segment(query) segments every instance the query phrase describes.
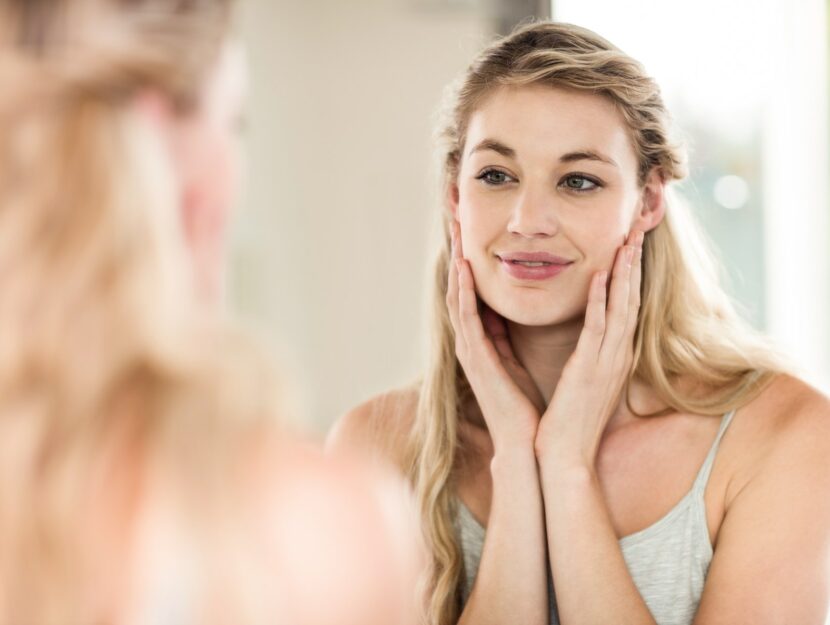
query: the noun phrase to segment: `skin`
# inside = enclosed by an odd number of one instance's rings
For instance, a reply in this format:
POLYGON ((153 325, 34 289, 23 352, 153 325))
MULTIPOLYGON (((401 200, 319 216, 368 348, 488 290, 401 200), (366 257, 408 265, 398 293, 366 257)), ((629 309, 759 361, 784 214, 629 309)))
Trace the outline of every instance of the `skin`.
POLYGON ((196 109, 183 115, 175 111, 173 105, 163 94, 151 89, 143 90, 136 98, 132 109, 160 138, 167 147, 179 186, 179 210, 184 238, 192 264, 195 291, 198 298, 208 309, 215 308, 223 301, 226 265, 227 232, 233 205, 238 194, 242 165, 240 145, 244 103, 247 86, 247 72, 242 49, 228 42, 209 75, 196 109))
MULTIPOLYGON (((635 156, 623 118, 606 99, 586 93, 537 86, 498 89, 471 115, 459 170, 447 200, 453 215, 453 260, 448 277, 447 305, 456 334, 456 355, 476 394, 459 425, 462 449, 456 480, 457 494, 487 530, 477 579, 460 623, 548 622, 545 554, 552 565, 561 622, 565 625, 618 623, 655 624, 625 565, 617 539, 648 527, 667 513, 687 493, 711 445, 721 419, 681 413, 642 419, 629 412, 621 395, 631 364, 641 276, 639 249, 643 234, 658 225, 665 212, 660 172, 652 170, 639 185, 635 156), (545 251, 574 261, 563 273, 542 283, 519 282, 505 273, 495 254, 502 251, 545 251), (617 165, 583 159, 563 164, 562 155, 594 150, 617 165), (475 149, 496 142, 513 150, 475 149), (602 184, 586 184, 584 176, 602 184)), ((830 476, 824 467, 830 447, 830 402, 798 379, 782 375, 737 413, 722 442, 704 495, 707 526, 714 553, 695 625, 825 623, 830 585, 830 476)), ((411 428, 418 394, 409 390, 375 399, 345 415, 330 434, 330 446, 360 446, 400 462, 406 431, 411 428), (395 415, 386 406, 402 405, 395 415)), ((635 382, 629 392, 638 413, 665 408, 651 389, 635 382)))
MULTIPOLYGON (((592 280, 612 270, 618 253, 628 238, 636 238, 631 247, 639 248, 641 233, 656 227, 664 215, 662 182, 655 170, 642 190, 636 181, 636 158, 624 124, 610 102, 593 96, 543 87, 498 90, 471 116, 457 183, 450 190, 449 206, 457 220, 454 254, 463 254, 459 277, 469 268, 469 279, 486 307, 482 320, 503 355, 510 346, 517 351, 510 370, 537 408, 549 400, 564 366, 579 340, 592 280), (499 255, 504 252, 547 252, 571 261, 571 265, 557 277, 542 281, 519 281, 503 270, 499 255), (588 158, 562 163, 562 155, 593 152, 614 164, 588 158), (512 156, 487 147, 495 142, 511 150, 512 156)), ((447 303, 452 319, 457 320, 457 276, 450 275, 447 303)), ((524 425, 535 433, 534 422, 524 425)), ((463 336, 463 328, 458 324, 455 331, 463 336)))
POLYGON ((185 124, 179 154, 182 179, 182 221, 187 242, 194 258, 195 276, 198 292, 206 302, 221 302, 224 296, 227 243, 227 230, 233 204, 238 194, 242 162, 240 145, 247 76, 243 53, 239 47, 227 45, 203 95, 204 104, 185 124))
MULTIPOLYGON (((503 317, 516 324, 552 328, 565 339, 565 331, 570 329, 570 339, 578 336, 580 319, 584 314, 591 274, 612 268, 615 254, 633 228, 647 230, 657 225, 662 216, 662 205, 654 201, 653 215, 634 215, 643 197, 635 176, 626 175, 637 168, 636 158, 626 130, 612 104, 601 98, 537 86, 496 91, 471 117, 456 186, 451 191, 450 206, 460 225, 465 257, 469 260, 480 297, 503 317), (554 280, 521 283, 500 270, 497 253, 501 251, 546 251, 573 261, 575 265, 554 280), (558 162, 557 156, 592 150, 618 164, 586 159, 570 162, 558 162), (494 141, 515 152, 513 156, 501 154, 489 146, 494 141), (548 113, 555 106, 556 116, 548 113)), ((655 175, 648 190, 658 194, 663 188, 655 175)))

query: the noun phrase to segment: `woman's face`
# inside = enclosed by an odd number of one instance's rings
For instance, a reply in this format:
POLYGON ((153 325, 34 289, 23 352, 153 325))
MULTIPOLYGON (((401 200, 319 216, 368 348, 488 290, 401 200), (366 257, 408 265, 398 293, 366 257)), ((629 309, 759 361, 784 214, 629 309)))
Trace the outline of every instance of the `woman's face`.
POLYGON ((182 181, 182 218, 184 231, 192 258, 197 290, 202 299, 209 303, 217 302, 223 297, 228 217, 237 195, 239 174, 241 170, 239 139, 245 92, 246 69, 242 49, 227 43, 222 54, 212 72, 202 95, 200 106, 184 120, 177 143, 176 154, 182 181))
POLYGON ((535 326, 559 324, 583 316, 591 278, 596 271, 611 270, 616 252, 632 229, 651 230, 662 218, 662 184, 654 171, 644 187, 639 186, 637 176, 638 165, 625 122, 610 100, 596 95, 546 86, 500 87, 471 115, 456 185, 451 190, 450 204, 460 225, 463 254, 470 262, 479 296, 489 306, 511 322, 535 326))

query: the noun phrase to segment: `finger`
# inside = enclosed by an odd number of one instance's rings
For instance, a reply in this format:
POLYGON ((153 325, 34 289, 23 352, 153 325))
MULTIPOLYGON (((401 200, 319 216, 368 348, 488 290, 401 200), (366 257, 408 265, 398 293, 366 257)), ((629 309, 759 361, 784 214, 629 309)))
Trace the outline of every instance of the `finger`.
POLYGON ((458 297, 459 319, 459 326, 469 348, 474 348, 484 344, 487 340, 481 319, 478 312, 478 304, 474 286, 474 281, 469 264, 465 259, 457 260, 459 270, 458 271, 459 293, 458 297))
POLYGON ((506 327, 501 316, 485 304, 481 305, 480 313, 485 331, 489 335, 492 340, 506 336, 506 327))
POLYGON ((631 270, 631 274, 629 300, 629 310, 626 331, 624 338, 627 348, 632 345, 639 317, 639 312, 641 301, 642 265, 642 244, 644 233, 640 230, 636 235, 634 243, 636 249, 631 270))
POLYGON ((512 348, 507 331, 507 328, 503 318, 489 307, 485 305, 482 310, 481 315, 484 328, 500 356, 504 359, 513 362, 516 360, 512 348))
POLYGON ((458 306, 459 289, 458 278, 458 258, 457 230, 453 221, 451 233, 451 252, 448 267, 448 280, 446 298, 446 303, 451 323, 457 337, 461 337, 458 306))
POLYGON ((457 254, 459 258, 463 258, 463 247, 461 237, 460 222, 454 219, 452 223, 452 229, 453 227, 455 245, 457 254))
POLYGON ((603 271, 597 273, 593 276, 589 291, 588 301, 583 328, 579 337, 575 353, 579 359, 589 363, 595 363, 598 358, 606 328, 606 289, 608 272, 603 271))
POLYGON ((453 219, 451 226, 451 258, 454 260, 463 258, 463 252, 462 248, 459 223, 453 219))
POLYGON ((600 351, 601 358, 605 355, 612 358, 617 352, 625 333, 628 318, 630 289, 631 267, 636 249, 631 245, 624 245, 619 249, 613 270, 608 298, 605 333, 600 351))

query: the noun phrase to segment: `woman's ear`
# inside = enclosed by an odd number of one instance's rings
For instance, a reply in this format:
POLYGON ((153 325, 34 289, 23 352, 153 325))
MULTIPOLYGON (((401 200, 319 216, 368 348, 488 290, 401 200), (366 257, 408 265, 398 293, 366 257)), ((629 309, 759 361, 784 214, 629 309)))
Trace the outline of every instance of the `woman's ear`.
POLYGON ((446 193, 446 201, 449 208, 454 219, 458 221, 459 188, 456 181, 454 180, 448 183, 446 193))
POLYGON ((658 167, 651 169, 643 186, 637 211, 631 228, 647 232, 655 228, 663 219, 665 215, 665 183, 658 167))

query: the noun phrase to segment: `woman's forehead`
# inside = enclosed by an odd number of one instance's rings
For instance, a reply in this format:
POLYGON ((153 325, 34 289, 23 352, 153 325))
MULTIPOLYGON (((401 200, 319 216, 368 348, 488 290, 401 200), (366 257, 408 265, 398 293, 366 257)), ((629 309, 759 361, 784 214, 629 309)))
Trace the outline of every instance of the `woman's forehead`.
POLYGON ((469 156, 482 141, 495 141, 512 149, 519 158, 525 157, 558 158, 563 154, 591 150, 607 156, 621 167, 636 166, 636 159, 630 138, 630 132, 620 112, 610 99, 602 95, 541 85, 502 87, 491 93, 471 115, 467 127, 464 156, 469 156))

